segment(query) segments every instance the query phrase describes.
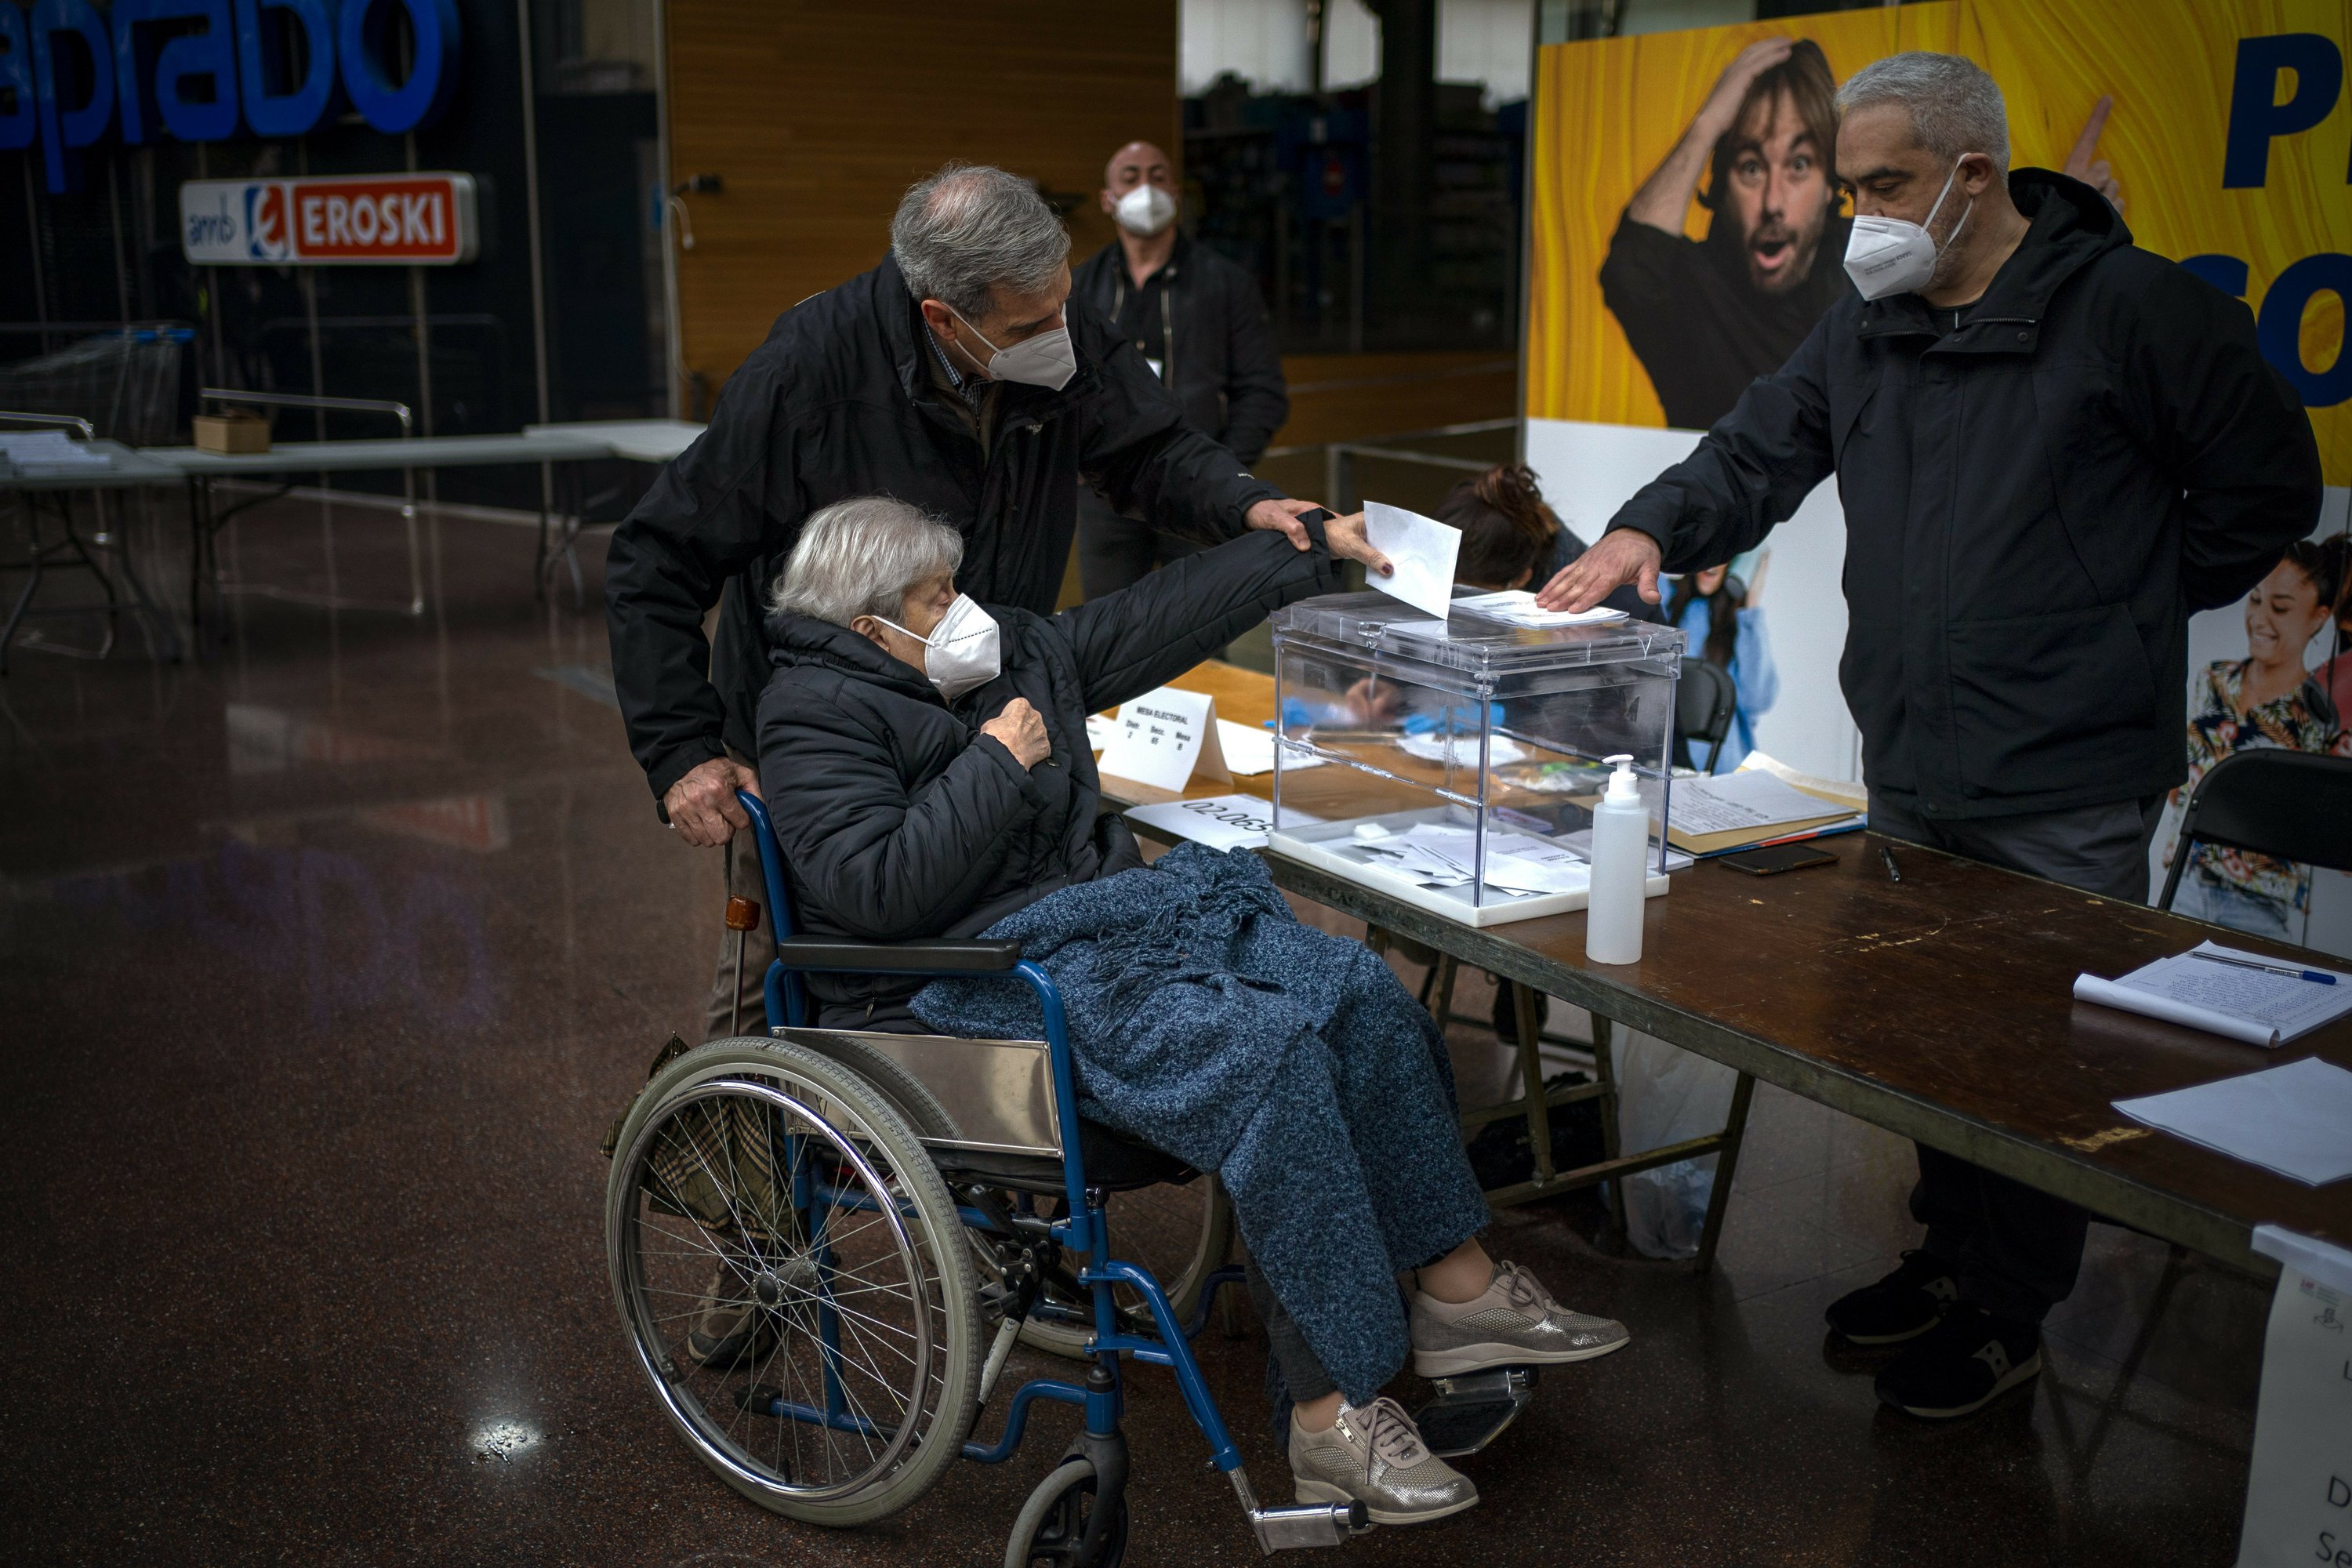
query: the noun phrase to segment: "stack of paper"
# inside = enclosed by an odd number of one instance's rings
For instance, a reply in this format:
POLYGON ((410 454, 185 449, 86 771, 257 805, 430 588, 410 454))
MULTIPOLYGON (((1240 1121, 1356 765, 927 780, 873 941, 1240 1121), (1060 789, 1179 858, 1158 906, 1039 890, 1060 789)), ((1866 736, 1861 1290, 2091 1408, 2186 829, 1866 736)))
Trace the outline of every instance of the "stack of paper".
POLYGON ((2270 956, 2221 946, 2209 941, 2186 952, 2157 961, 2114 981, 2080 973, 2073 988, 2076 998, 2204 1030, 2259 1047, 2276 1047, 2352 1011, 2352 974, 2311 969, 2270 956))
POLYGON ((1759 768, 1726 775, 1677 778, 1672 783, 1667 837, 1675 847, 1703 856, 1822 827, 1853 817, 1856 814, 1843 805, 1805 792, 1759 768))
POLYGON ((2315 1058, 2288 1065, 2168 1093, 2114 1102, 2116 1110, 2131 1119, 2314 1186, 2352 1175, 2352 1073, 2315 1058))
POLYGON ((1603 623, 1628 618, 1623 611, 1600 605, 1583 612, 1547 611, 1538 608, 1534 593, 1519 588, 1455 598, 1450 603, 1450 612, 1465 612, 1527 627, 1547 628, 1603 623))
MULTIPOLYGON (((1423 886, 1449 887, 1468 884, 1476 874, 1477 848, 1474 830, 1421 822, 1400 835, 1370 823, 1359 826, 1349 845, 1369 863, 1423 886)), ((1582 891, 1589 886, 1590 866, 1567 846, 1526 835, 1489 831, 1486 839, 1482 879, 1486 887, 1507 893, 1530 895, 1582 891)))

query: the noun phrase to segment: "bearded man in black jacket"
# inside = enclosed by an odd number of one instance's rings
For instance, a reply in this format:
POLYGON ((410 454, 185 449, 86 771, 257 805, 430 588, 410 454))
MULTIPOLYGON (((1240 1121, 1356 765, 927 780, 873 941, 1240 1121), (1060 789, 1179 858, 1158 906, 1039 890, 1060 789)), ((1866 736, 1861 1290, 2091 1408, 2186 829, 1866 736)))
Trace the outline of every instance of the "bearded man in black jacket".
MULTIPOLYGON (((1069 556, 1080 478, 1160 529, 1212 543, 1255 530, 1284 532, 1301 552, 1313 543, 1298 516, 1318 509, 1254 478, 1226 447, 1186 425, 1180 404, 1107 322, 1071 295, 1067 234, 1031 183, 995 168, 952 164, 910 187, 892 221, 890 255, 876 268, 793 307, 729 382, 707 433, 666 469, 614 536, 607 559, 608 614, 615 687, 632 745, 668 824, 691 846, 727 847, 729 889, 756 900, 760 873, 736 790, 758 790, 753 709, 767 671, 759 604, 808 516, 837 500, 889 495, 950 521, 965 539, 962 579, 976 596, 1044 614, 1052 612, 1069 556), (714 647, 702 629, 714 605, 719 611, 714 647)), ((757 975, 738 985, 723 954, 707 1022, 712 1035, 727 1034, 739 1004, 759 1016, 757 975)), ((1355 514, 1325 526, 1330 552, 1387 571, 1355 514)))
MULTIPOLYGON (((1958 57, 1906 52, 1867 66, 1838 93, 1837 170, 1856 200, 1848 268, 1858 290, 1835 304, 1781 370, 1758 379, 1691 455, 1627 501, 1602 539, 1539 594, 1545 608, 1584 608, 1629 581, 1654 601, 1658 571, 1695 571, 1752 547, 1834 472, 1846 521, 1850 630, 1840 680, 1862 735, 1872 829, 2116 898, 2145 902, 2147 846, 2165 793, 2185 778, 2186 617, 2241 596, 2315 525, 2322 492, 2316 445, 2295 393, 2263 358, 2247 308, 2168 260, 2135 247, 2118 213, 2091 186, 2042 170, 2009 172, 2005 104, 1989 75, 1958 57)), ((1853 1343, 1906 1347, 1877 1377, 1881 1400, 1924 1418, 1962 1416, 2037 1374, 2041 1321, 2074 1286, 2088 1218, 2078 1206, 1924 1146, 1912 1207, 1927 1236, 1892 1275, 1831 1305, 1830 1326, 1853 1343)))

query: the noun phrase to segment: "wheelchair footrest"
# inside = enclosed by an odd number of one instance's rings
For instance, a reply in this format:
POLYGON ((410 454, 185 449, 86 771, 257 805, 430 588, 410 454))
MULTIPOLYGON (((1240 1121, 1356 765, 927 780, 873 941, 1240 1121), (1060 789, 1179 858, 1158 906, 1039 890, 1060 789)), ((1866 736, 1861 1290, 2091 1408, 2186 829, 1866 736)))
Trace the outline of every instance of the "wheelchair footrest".
POLYGON ((1433 1381, 1437 1395, 1413 1414, 1425 1445, 1436 1456, 1449 1458, 1473 1454, 1483 1448, 1509 1426, 1533 1398, 1539 1369, 1532 1365, 1509 1365, 1433 1381))

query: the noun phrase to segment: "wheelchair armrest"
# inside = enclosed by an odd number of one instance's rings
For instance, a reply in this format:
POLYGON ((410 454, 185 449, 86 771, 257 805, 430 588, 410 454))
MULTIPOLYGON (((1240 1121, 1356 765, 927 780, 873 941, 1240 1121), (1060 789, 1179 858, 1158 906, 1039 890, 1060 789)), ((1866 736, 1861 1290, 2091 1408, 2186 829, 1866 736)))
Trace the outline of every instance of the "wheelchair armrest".
POLYGON ((1017 940, 928 939, 894 942, 866 942, 813 936, 793 936, 779 940, 779 960, 790 970, 923 974, 1011 972, 1021 958, 1022 947, 1017 940))

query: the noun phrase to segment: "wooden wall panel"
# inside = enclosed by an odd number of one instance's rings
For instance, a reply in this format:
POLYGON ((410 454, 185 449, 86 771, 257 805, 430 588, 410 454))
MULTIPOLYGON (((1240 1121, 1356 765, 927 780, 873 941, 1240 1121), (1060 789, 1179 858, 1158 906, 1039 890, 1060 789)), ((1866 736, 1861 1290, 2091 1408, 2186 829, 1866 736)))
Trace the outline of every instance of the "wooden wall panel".
POLYGON ((875 265, 887 250, 887 222, 907 184, 952 158, 993 163, 1087 199, 1071 216, 1075 260, 1109 241, 1111 228, 1093 201, 1108 155, 1125 141, 1145 137, 1180 153, 1176 0, 1126 0, 1113 7, 1079 0, 1027 0, 1014 7, 938 0, 668 0, 669 104, 674 184, 703 173, 724 177, 720 194, 687 195, 698 247, 678 256, 684 361, 716 390, 791 304, 875 265))

